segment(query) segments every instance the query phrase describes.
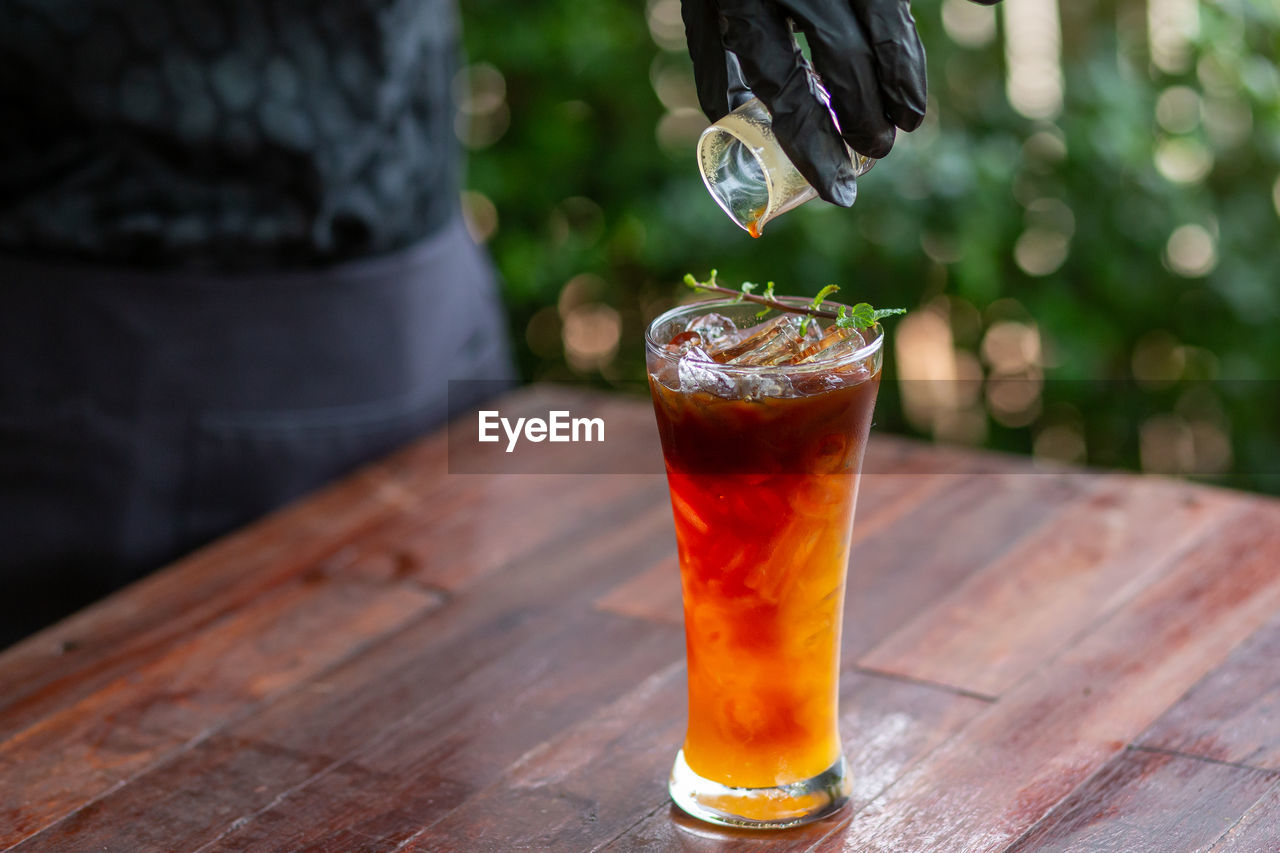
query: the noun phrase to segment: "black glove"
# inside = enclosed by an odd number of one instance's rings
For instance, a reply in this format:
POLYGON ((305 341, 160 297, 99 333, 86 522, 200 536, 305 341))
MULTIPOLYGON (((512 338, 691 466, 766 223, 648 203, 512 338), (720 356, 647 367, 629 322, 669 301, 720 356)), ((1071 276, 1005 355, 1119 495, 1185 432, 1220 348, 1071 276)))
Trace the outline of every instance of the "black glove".
POLYGON ((744 83, 768 107, 781 148, 824 200, 846 207, 854 203, 854 176, 844 144, 867 156, 881 158, 891 150, 896 127, 909 131, 921 125, 926 109, 926 57, 906 0, 682 0, 682 11, 701 107, 712 122, 740 103, 741 92, 731 60, 736 55, 744 83), (840 124, 838 131, 792 36, 788 19, 807 37, 815 67, 830 95, 831 107, 840 124))

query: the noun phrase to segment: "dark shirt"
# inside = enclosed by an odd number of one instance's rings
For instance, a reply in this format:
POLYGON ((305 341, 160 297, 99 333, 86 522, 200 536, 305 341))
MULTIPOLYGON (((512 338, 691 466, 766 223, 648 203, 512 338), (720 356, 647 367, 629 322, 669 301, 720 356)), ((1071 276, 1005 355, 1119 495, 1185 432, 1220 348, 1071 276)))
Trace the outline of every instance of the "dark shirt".
POLYGON ((149 267, 278 268, 320 264, 399 249, 429 235, 456 216, 458 159, 451 94, 459 26, 452 0, 0 0, 0 252, 149 267))

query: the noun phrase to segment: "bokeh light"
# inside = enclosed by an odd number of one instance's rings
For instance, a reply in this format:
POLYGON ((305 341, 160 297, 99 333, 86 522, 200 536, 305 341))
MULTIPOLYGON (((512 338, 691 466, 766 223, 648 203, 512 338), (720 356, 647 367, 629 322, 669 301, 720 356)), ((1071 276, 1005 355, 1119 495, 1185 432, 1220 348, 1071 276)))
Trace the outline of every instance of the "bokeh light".
MULTIPOLYGON (((950 318, 952 301, 942 296, 925 308, 906 315, 898 324, 894 335, 895 355, 905 415, 918 429, 929 432, 938 439, 954 443, 977 444, 985 440, 987 433, 987 418, 981 403, 983 372, 981 365, 972 353, 956 348, 950 318)), ((969 314, 961 309, 962 323, 967 322, 969 314)))
POLYGON ((1048 229, 1032 227, 1025 230, 1019 237, 1014 247, 1014 257, 1016 265, 1027 275, 1039 277, 1049 275, 1058 269, 1068 256, 1069 240, 1065 235, 1048 229))
POLYGON ((1004 3, 1001 7, 1005 22, 1006 91, 1010 103, 1017 112, 1029 118, 1052 119, 1060 114, 1063 104, 1063 78, 1061 66, 1061 28, 1057 0, 1020 0, 1015 3, 1004 3))
POLYGON ((652 39, 663 51, 682 52, 686 50, 683 21, 681 15, 680 0, 648 0, 646 18, 652 39))
POLYGON ((671 55, 658 55, 650 66, 650 81, 655 93, 665 109, 655 128, 656 137, 661 147, 674 156, 688 158, 699 136, 708 123, 699 106, 696 89, 686 61, 676 61, 671 55))
POLYGON ((659 121, 655 133, 658 143, 668 152, 676 155, 689 153, 708 123, 703 113, 698 108, 686 107, 665 113, 659 121))
POLYGON ((1229 470, 1233 461, 1233 451, 1230 437, 1226 430, 1218 424, 1205 421, 1192 421, 1190 425, 1194 458, 1194 468, 1191 473, 1206 475, 1220 474, 1229 470))
POLYGON ((453 93, 458 109, 454 124, 456 135, 463 144, 472 149, 482 149, 492 145, 502 138, 510 126, 510 112, 506 99, 506 82, 502 73, 493 65, 481 62, 463 68, 455 75, 452 85, 453 93))
POLYGON ((941 11, 941 19, 945 31, 952 40, 963 47, 974 49, 985 47, 995 40, 997 29, 996 14, 994 8, 977 4, 966 0, 943 0, 941 11))
POLYGON ((466 190, 461 193, 461 206, 465 224, 472 239, 477 243, 486 243, 498 229, 498 215, 496 207, 489 197, 478 191, 466 190))
POLYGON ((1041 413, 1043 386, 1043 379, 1038 370, 1029 370, 1021 376, 1001 376, 988 378, 986 385, 986 400, 992 418, 1002 425, 1015 428, 1027 426, 1035 422, 1041 413))
POLYGON ((1199 33, 1199 17, 1198 0, 1147 0, 1147 18, 1150 55, 1154 66, 1165 73, 1174 74, 1187 70, 1190 66, 1191 55, 1190 46, 1199 33))
POLYGON ((569 313, 578 307, 602 299, 607 289, 607 284, 601 276, 591 273, 581 273, 568 280, 561 289, 556 304, 557 311, 561 318, 566 318, 569 313))
POLYGON ((616 354, 621 334, 621 320, 617 309, 602 303, 593 303, 572 308, 563 319, 563 335, 565 356, 570 366, 582 372, 599 370, 610 362, 616 354))
POLYGON ((1131 372, 1140 385, 1153 388, 1161 388, 1170 386, 1182 377, 1186 364, 1185 353, 1178 340, 1170 333, 1164 330, 1154 330, 1143 335, 1134 346, 1131 361, 1131 372))
POLYGON ((1157 169, 1165 178, 1176 183, 1187 184, 1198 183, 1208 175, 1214 164, 1213 156, 1209 149, 1197 140, 1187 137, 1164 138, 1157 143, 1154 158, 1157 169))
POLYGON ((1167 243, 1164 258, 1166 266, 1173 272, 1183 277, 1192 278, 1206 275, 1213 270, 1217 263, 1217 253, 1214 239, 1207 229, 1198 224, 1185 224, 1172 231, 1167 243))
POLYGON ((1022 148, 1024 161, 1029 165, 1035 165, 1041 167, 1050 167, 1062 161, 1068 153, 1065 138, 1059 129, 1051 125, 1047 125, 1031 134, 1024 142, 1022 148))
POLYGON ((1077 465, 1087 463, 1088 453, 1084 416, 1078 408, 1070 404, 1058 402, 1046 405, 1043 413, 1036 426, 1032 448, 1033 457, 1038 460, 1058 464, 1077 465))
POLYGON ((1041 344, 1039 332, 1035 325, 1016 321, 1001 321, 991 325, 982 339, 981 352, 983 359, 995 373, 1003 375, 1017 375, 1041 366, 1041 344))
POLYGON ((1195 455, 1194 438, 1189 425, 1182 417, 1172 414, 1163 414, 1150 417, 1142 423, 1139 433, 1141 467, 1148 472, 1162 474, 1178 474, 1191 472, 1195 467, 1195 455))
POLYGON ((1025 217, 1028 226, 1016 242, 1014 248, 1014 261, 1022 271, 1031 276, 1044 276, 1055 272, 1065 261, 1069 253, 1070 241, 1075 229, 1074 215, 1069 207, 1061 200, 1049 197, 1039 197, 1027 203, 1025 217))
POLYGON ((1163 129, 1171 133, 1186 133, 1195 129, 1201 122, 1201 99, 1198 93, 1190 87, 1182 85, 1165 88, 1157 99, 1155 111, 1157 122, 1163 129))

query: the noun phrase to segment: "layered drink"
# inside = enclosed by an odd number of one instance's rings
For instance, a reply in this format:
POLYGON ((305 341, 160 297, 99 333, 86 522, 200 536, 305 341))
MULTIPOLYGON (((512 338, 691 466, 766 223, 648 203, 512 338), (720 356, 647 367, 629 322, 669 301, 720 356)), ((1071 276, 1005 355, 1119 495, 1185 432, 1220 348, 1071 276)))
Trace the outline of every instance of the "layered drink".
POLYGON ((649 379, 668 475, 681 570, 688 660, 689 725, 670 783, 676 804, 697 817, 729 825, 787 827, 829 814, 843 804, 849 789, 836 721, 841 617, 858 479, 880 377, 883 330, 839 328, 830 321, 778 311, 759 318, 759 305, 721 300, 676 308, 653 321, 646 339, 649 379))

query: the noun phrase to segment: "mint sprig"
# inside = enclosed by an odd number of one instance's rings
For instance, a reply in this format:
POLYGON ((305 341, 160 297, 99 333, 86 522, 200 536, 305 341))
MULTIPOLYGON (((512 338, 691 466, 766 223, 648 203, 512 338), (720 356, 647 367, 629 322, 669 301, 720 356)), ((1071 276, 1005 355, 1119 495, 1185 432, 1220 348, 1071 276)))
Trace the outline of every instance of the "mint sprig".
POLYGON ((877 309, 865 302, 850 307, 841 305, 837 312, 820 307, 826 298, 840 289, 837 285, 831 284, 822 288, 806 307, 779 302, 774 295, 774 282, 768 282, 763 293, 758 294, 754 292, 760 285, 745 281, 737 291, 717 284, 717 271, 712 269, 707 281, 699 281, 691 273, 684 276, 684 283, 696 291, 706 293, 717 293, 729 296, 736 302, 748 301, 765 306, 756 316, 761 319, 770 309, 779 311, 804 315, 801 331, 805 333, 810 318, 816 317, 833 320, 838 328, 864 329, 874 327, 882 318, 907 313, 905 308, 877 309))
POLYGON ((869 304, 864 302, 855 304, 852 308, 841 305, 837 313, 836 323, 837 327, 860 329, 872 327, 885 317, 907 313, 905 309, 900 308, 888 309, 875 309, 869 304))

